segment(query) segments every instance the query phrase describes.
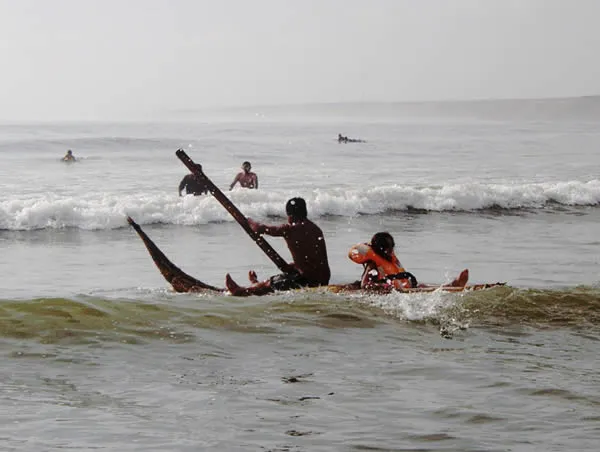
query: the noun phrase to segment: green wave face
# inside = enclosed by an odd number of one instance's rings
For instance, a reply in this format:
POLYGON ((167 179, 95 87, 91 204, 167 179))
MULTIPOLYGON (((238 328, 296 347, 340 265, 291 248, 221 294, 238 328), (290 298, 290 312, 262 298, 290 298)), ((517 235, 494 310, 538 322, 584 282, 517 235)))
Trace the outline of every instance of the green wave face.
POLYGON ((472 322, 483 326, 490 325, 524 325, 543 328, 555 326, 560 327, 583 327, 600 325, 600 288, 582 286, 557 290, 521 289, 500 288, 497 290, 485 291, 476 294, 465 295, 464 302, 454 307, 470 318, 472 322))
POLYGON ((227 330, 236 332, 270 334, 276 332, 285 332, 285 325, 315 324, 327 327, 346 326, 370 326, 377 321, 372 313, 353 313, 353 307, 338 297, 333 296, 333 303, 313 294, 309 296, 289 293, 275 296, 242 300, 224 296, 174 295, 154 301, 84 297, 74 299, 58 298, 40 298, 28 300, 0 300, 0 337, 9 339, 32 340, 44 343, 86 344, 115 342, 136 344, 154 340, 177 342, 194 341, 203 329, 227 330))
POLYGON ((177 343, 197 340, 204 329, 224 330, 241 333, 284 334, 289 327, 349 328, 373 328, 379 324, 402 323, 428 323, 436 325, 466 325, 484 328, 490 326, 573 327, 580 328, 600 326, 600 288, 578 287, 559 290, 532 290, 501 287, 470 293, 454 294, 438 292, 426 294, 395 294, 374 296, 333 294, 311 291, 241 299, 224 296, 175 295, 157 296, 152 300, 110 299, 84 296, 73 299, 57 298, 40 298, 28 300, 0 300, 0 337, 16 340, 31 340, 42 343, 86 344, 115 342, 132 344, 158 340, 177 343))

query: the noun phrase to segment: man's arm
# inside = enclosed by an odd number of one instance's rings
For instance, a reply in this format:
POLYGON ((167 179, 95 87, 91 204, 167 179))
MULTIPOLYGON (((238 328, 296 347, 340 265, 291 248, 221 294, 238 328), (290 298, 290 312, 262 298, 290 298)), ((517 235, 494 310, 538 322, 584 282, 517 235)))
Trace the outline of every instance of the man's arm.
POLYGON ((182 190, 186 187, 187 183, 187 176, 185 176, 181 181, 179 185, 178 190, 179 196, 182 196, 182 190))
POLYGON ((289 230, 291 226, 288 222, 279 226, 271 226, 260 223, 248 218, 248 222, 253 231, 258 234, 266 234, 272 236, 285 236, 289 230))
POLYGON ((257 189, 258 189, 258 177, 255 173, 254 178, 254 188, 257 189))
POLYGON ((238 173, 231 184, 230 185, 229 190, 231 191, 238 181, 239 181, 240 177, 240 173, 238 173))

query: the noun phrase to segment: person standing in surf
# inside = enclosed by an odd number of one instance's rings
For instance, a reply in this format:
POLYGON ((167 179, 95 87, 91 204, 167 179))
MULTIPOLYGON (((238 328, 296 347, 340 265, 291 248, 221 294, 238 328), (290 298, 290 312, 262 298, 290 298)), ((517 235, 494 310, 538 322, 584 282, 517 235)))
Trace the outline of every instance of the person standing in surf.
POLYGON ((182 196, 183 189, 185 189, 186 194, 192 194, 196 196, 209 193, 209 191, 205 184, 199 180, 197 176, 191 173, 183 177, 178 187, 179 196, 182 196))
POLYGON ((246 161, 242 163, 242 170, 244 171, 238 173, 230 185, 229 190, 231 191, 238 182, 241 187, 245 188, 254 189, 258 189, 258 178, 255 172, 251 172, 251 166, 250 162, 246 161))
POLYGON ((249 278, 252 283, 250 287, 240 287, 227 273, 226 277, 226 287, 233 296, 263 295, 278 290, 282 291, 306 287, 315 287, 328 284, 331 276, 328 260, 326 245, 322 230, 314 223, 307 218, 306 201, 302 198, 296 197, 291 199, 286 203, 287 223, 277 226, 270 226, 260 223, 248 218, 248 222, 253 231, 258 234, 265 234, 284 238, 292 256, 293 262, 285 273, 273 276, 267 280, 259 282, 254 271, 249 271, 249 278))

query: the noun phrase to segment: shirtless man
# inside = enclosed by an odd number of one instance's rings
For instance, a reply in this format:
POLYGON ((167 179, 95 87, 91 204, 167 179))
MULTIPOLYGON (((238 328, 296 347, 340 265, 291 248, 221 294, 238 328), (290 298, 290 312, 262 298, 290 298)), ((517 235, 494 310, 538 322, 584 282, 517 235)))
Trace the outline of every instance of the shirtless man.
POLYGON ((291 198, 286 205, 286 212, 288 216, 288 222, 278 226, 270 226, 259 223, 249 218, 248 221, 253 231, 260 234, 283 237, 286 242, 292 256, 293 262, 285 273, 274 276, 263 282, 258 282, 255 271, 249 271, 249 277, 253 285, 245 288, 236 284, 228 273, 226 277, 226 288, 235 296, 263 295, 278 290, 282 291, 304 287, 313 287, 329 284, 330 274, 326 246, 322 230, 307 218, 307 210, 305 200, 301 198, 291 198))
POLYGON ((179 196, 182 196, 182 192, 185 188, 186 194, 192 194, 196 196, 204 194, 209 192, 208 188, 192 173, 191 173, 183 177, 180 183, 178 188, 179 196))
POLYGON ((244 188, 254 189, 258 189, 258 179, 257 175, 253 172, 251 172, 251 166, 250 162, 246 161, 242 165, 243 171, 237 174, 235 178, 231 184, 229 190, 232 190, 235 185, 239 182, 240 186, 244 188))

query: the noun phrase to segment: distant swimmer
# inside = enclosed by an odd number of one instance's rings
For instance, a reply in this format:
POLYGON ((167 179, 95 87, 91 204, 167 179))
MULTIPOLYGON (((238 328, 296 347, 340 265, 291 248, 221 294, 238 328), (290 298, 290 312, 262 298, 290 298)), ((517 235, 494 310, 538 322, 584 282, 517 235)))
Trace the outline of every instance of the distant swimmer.
POLYGON ((180 183, 178 188, 179 196, 182 196, 182 192, 185 188, 186 194, 192 194, 196 196, 204 194, 208 194, 209 190, 205 184, 197 178, 194 174, 190 173, 183 178, 180 183))
POLYGON ((237 174, 234 180, 230 185, 229 190, 232 190, 235 185, 239 182, 240 186, 244 188, 254 189, 258 189, 258 178, 255 173, 250 171, 251 170, 251 166, 250 162, 246 161, 242 165, 243 171, 237 174))
POLYGON ((62 159, 62 161, 67 162, 75 162, 76 160, 71 150, 69 149, 66 154, 62 159))
POLYGON ((340 134, 338 134, 338 143, 362 143, 366 142, 365 140, 357 139, 352 139, 347 137, 340 134))

